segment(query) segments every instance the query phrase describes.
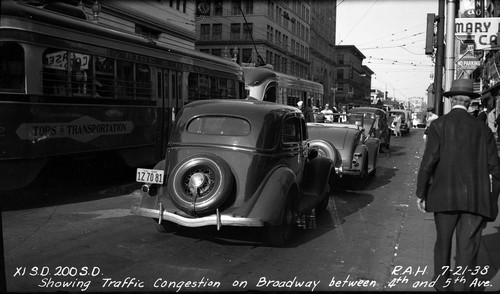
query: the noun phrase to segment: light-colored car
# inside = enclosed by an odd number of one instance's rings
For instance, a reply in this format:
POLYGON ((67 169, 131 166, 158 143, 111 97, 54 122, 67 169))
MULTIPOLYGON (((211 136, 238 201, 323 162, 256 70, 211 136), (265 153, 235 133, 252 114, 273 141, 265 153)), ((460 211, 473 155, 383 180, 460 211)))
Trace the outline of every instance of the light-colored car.
POLYGON ((337 157, 334 151, 329 151, 329 146, 322 143, 321 140, 326 141, 333 145, 340 155, 342 164, 341 174, 355 176, 365 179, 367 176, 376 172, 379 153, 380 140, 373 136, 374 128, 374 124, 376 121, 376 115, 371 113, 364 113, 360 114, 349 114, 345 123, 308 123, 310 147, 320 149, 320 155, 330 157, 334 161, 337 157))
POLYGON ((402 135, 410 134, 409 133, 412 126, 411 112, 407 110, 399 109, 393 109, 388 112, 388 116, 389 116, 388 120, 389 124, 393 130, 392 123, 396 115, 401 115, 401 124, 400 128, 402 135))
POLYGON ((160 231, 173 232, 177 227, 226 226, 261 227, 266 228, 269 244, 282 247, 292 236, 293 226, 302 225, 305 218, 326 209, 329 199, 329 188, 330 173, 334 170, 331 159, 317 156, 317 151, 309 147, 307 126, 302 112, 294 107, 267 102, 244 100, 206 100, 193 102, 183 107, 179 113, 169 141, 165 158, 153 169, 137 169, 137 181, 144 183, 142 190, 134 193, 140 193, 140 203, 132 208, 133 214, 157 219, 157 227, 160 231))
POLYGON ((351 109, 350 108, 349 113, 372 113, 377 115, 377 127, 372 133, 375 137, 380 139, 381 152, 388 152, 390 147, 391 132, 387 118, 387 113, 382 109, 374 107, 355 107, 351 109))
POLYGON ((426 112, 418 112, 412 114, 412 122, 413 128, 425 128, 426 126, 426 112))

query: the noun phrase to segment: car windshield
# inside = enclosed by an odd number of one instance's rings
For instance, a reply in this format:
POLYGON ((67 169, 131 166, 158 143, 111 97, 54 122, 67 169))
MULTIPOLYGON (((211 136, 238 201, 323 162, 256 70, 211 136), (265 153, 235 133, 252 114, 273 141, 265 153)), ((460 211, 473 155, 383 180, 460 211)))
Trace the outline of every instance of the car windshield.
POLYGON ((250 134, 250 123, 242 118, 227 116, 201 116, 203 117, 198 117, 190 121, 187 130, 189 133, 193 133, 207 135, 217 135, 240 136, 244 136, 250 134))

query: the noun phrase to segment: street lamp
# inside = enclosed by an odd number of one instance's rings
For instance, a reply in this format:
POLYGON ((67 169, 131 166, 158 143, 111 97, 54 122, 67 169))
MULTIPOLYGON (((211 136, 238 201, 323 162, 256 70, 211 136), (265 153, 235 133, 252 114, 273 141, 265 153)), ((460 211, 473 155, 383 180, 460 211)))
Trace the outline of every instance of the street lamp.
POLYGON ((94 16, 93 22, 97 23, 98 21, 98 16, 101 11, 101 7, 100 3, 96 0, 92 6, 91 8, 93 12, 93 18, 94 16))
POLYGON ((232 51, 232 61, 237 63, 238 59, 238 51, 239 51, 237 47, 236 48, 236 45, 232 51))

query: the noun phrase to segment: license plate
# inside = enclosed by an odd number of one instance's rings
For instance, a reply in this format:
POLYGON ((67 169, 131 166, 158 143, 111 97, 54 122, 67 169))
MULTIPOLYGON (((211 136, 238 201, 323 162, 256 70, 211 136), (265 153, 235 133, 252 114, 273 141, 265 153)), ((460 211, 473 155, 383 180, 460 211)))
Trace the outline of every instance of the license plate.
POLYGON ((139 182, 154 184, 163 184, 164 172, 163 170, 148 169, 138 168, 136 174, 136 181, 139 182))

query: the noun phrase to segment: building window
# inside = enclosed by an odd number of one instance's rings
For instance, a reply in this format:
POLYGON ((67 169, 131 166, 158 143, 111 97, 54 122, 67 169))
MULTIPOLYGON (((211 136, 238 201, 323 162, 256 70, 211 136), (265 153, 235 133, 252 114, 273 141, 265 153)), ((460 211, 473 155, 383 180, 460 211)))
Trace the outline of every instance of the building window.
POLYGON ((203 40, 210 40, 210 24, 201 24, 200 31, 200 39, 203 40))
POLYGON ((243 40, 251 40, 252 38, 253 28, 253 24, 251 23, 245 23, 243 26, 243 40))
POLYGON ((230 39, 233 40, 238 40, 240 39, 241 25, 242 24, 237 23, 233 23, 232 25, 231 23, 231 28, 230 39))
POLYGON ((251 49, 242 49, 242 63, 251 63, 253 62, 252 58, 252 54, 253 50, 251 49))
POLYGON ((337 57, 337 63, 340 65, 346 64, 344 62, 344 55, 342 54, 338 54, 337 57))
POLYGON ((253 14, 253 2, 255 1, 251 0, 246 0, 244 4, 244 13, 247 14, 253 14))
POLYGON ((240 0, 232 0, 231 3, 231 14, 236 15, 240 14, 240 0))
POLYGON ((272 42, 273 40, 273 29, 272 27, 268 25, 267 28, 267 41, 272 42))
POLYGON ((159 31, 146 27, 135 24, 135 33, 143 36, 149 39, 151 39, 158 40, 160 33, 159 31))
POLYGON ((223 14, 223 1, 216 1, 216 3, 214 5, 214 10, 213 14, 215 15, 222 16, 223 14))
POLYGON ((222 50, 220 49, 212 49, 212 55, 222 57, 222 50))
POLYGON ((340 79, 338 80, 344 79, 344 69, 338 69, 337 72, 337 79, 340 79))
POLYGON ((212 29, 212 36, 213 40, 222 40, 222 24, 213 24, 212 29))

